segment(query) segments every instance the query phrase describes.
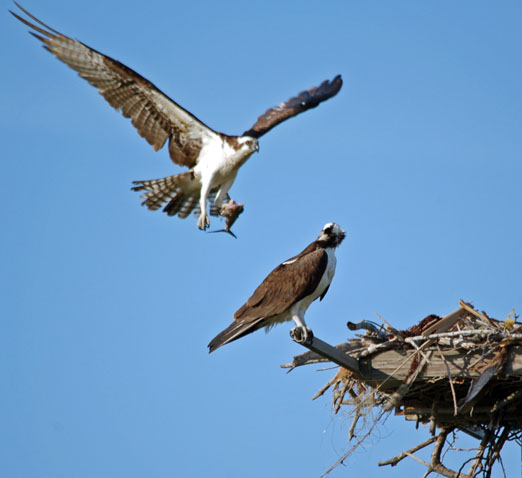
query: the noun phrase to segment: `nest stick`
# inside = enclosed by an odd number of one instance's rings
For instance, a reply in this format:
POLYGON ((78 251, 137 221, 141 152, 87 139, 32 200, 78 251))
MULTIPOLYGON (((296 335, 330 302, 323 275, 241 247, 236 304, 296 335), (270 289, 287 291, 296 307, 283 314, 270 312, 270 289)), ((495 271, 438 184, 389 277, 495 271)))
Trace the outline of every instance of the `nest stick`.
POLYGON ((381 412, 365 435, 359 439, 357 443, 340 458, 328 469, 321 475, 321 478, 325 477, 327 475, 339 465, 344 463, 344 462, 358 447, 360 445, 370 436, 374 429, 380 421, 385 412, 381 412))
MULTIPOLYGON (((415 370, 408 378, 390 397, 387 402, 383 405, 382 409, 386 412, 391 410, 399 403, 409 390, 414 382, 418 376, 422 371, 428 362, 431 355, 431 351, 429 351, 426 356, 424 356, 421 362, 417 366, 415 370)), ((421 346, 418 351, 419 353, 423 347, 421 346)))
POLYGON ((427 440, 421 443, 406 451, 404 451, 398 455, 388 460, 379 462, 378 463, 379 466, 384 466, 388 465, 395 466, 401 461, 408 456, 410 456, 417 451, 418 451, 433 443, 436 439, 436 437, 432 437, 427 440))
POLYGON ((361 415, 359 408, 357 407, 355 410, 353 421, 349 430, 348 436, 350 442, 353 439, 355 431, 355 429, 361 415))
POLYGON ((460 307, 464 308, 467 311, 486 322, 496 329, 499 329, 498 325, 494 322, 487 316, 479 312, 473 308, 470 304, 465 302, 461 299, 459 302, 460 307))
POLYGON ((429 465, 428 472, 432 472, 433 471, 448 478, 472 478, 471 475, 463 475, 462 473, 451 470, 444 466, 441 461, 441 453, 443 448, 446 441, 447 435, 453 431, 455 427, 451 427, 443 428, 437 437, 435 445, 432 452, 431 461, 429 465))
POLYGON ((522 390, 517 390, 509 395, 509 396, 495 403, 491 410, 491 414, 496 412, 500 409, 503 408, 519 398, 522 397, 522 390))
POLYGON ((437 343, 437 348, 440 355, 444 363, 446 368, 451 390, 454 408, 454 415, 455 417, 458 413, 458 409, 456 395, 452 378, 449 365, 440 348, 438 344, 437 343))

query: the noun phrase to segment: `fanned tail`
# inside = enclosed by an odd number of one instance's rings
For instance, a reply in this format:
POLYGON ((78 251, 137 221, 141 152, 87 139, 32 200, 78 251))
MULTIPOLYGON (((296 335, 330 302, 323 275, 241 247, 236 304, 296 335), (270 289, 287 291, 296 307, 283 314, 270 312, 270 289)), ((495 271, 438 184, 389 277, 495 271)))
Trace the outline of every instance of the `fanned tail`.
POLYGON ((139 197, 144 198, 142 204, 151 210, 157 210, 164 206, 163 211, 170 216, 177 215, 181 218, 186 218, 198 205, 200 194, 200 184, 191 170, 180 174, 153 180, 135 181, 132 183, 136 185, 131 189, 134 191, 147 191, 139 197))

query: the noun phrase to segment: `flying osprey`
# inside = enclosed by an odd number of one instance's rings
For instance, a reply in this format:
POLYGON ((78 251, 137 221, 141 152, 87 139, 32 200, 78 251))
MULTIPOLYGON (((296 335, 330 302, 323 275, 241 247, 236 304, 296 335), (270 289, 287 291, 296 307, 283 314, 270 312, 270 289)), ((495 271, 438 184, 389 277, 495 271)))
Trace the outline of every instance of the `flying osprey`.
POLYGON ((189 112, 177 104, 146 79, 120 62, 102 54, 82 43, 66 36, 43 23, 15 2, 18 8, 39 26, 11 11, 15 17, 33 29, 30 33, 44 43, 44 47, 72 68, 98 90, 113 107, 131 120, 140 135, 146 139, 156 151, 162 148, 167 140, 171 160, 178 165, 190 167, 189 171, 164 178, 134 182, 133 191, 145 191, 143 204, 153 211, 162 208, 170 216, 187 217, 196 207, 200 213, 197 226, 204 230, 210 225, 207 211, 212 215, 223 214, 224 201, 229 201, 228 192, 234 181, 239 169, 251 155, 259 149, 258 139, 276 125, 327 100, 340 90, 343 81, 339 75, 330 81, 326 81, 268 110, 258 118, 257 122, 240 136, 229 136, 211 129, 189 112))
POLYGON ((304 339, 312 332, 306 326, 304 319, 305 312, 312 302, 318 298, 323 299, 327 292, 334 275, 336 266, 335 250, 345 238, 345 233, 340 226, 334 223, 328 223, 323 228, 317 239, 309 245, 299 254, 287 260, 274 269, 265 279, 243 306, 234 313, 234 322, 211 341, 208 346, 210 353, 225 344, 238 339, 263 327, 268 331, 272 327, 278 323, 294 320, 304 339))

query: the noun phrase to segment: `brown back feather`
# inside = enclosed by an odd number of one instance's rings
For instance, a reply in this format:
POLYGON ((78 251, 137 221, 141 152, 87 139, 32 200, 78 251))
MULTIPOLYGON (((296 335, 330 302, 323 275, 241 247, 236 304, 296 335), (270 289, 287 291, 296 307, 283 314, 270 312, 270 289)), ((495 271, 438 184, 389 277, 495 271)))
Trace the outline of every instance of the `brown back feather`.
MULTIPOLYGON (((308 248, 299 255, 297 260, 289 264, 281 264, 270 273, 243 306, 234 313, 234 318, 242 322, 254 321, 260 318, 269 318, 285 312, 291 305, 312 293, 316 288, 327 266, 328 256, 324 249, 318 248, 310 252, 306 252, 308 248), (307 274, 310 269, 314 270, 313 274, 307 274)), ((313 242, 309 247, 315 244, 313 242)))

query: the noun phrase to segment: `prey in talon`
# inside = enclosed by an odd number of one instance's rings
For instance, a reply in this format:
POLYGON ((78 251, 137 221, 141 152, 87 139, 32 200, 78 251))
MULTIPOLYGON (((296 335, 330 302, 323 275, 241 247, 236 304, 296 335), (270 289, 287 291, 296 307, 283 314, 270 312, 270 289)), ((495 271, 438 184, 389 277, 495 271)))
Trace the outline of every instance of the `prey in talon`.
POLYGON ((238 217, 244 210, 244 203, 237 203, 233 200, 231 200, 222 207, 219 214, 225 218, 225 228, 218 230, 212 231, 208 231, 211 233, 224 232, 229 234, 237 239, 237 237, 231 230, 232 225, 234 224, 238 217))

